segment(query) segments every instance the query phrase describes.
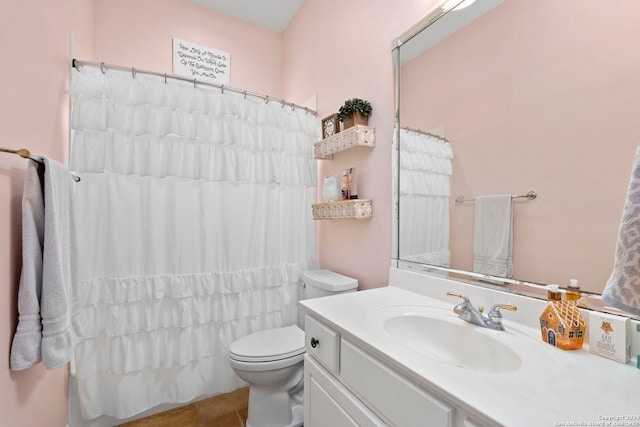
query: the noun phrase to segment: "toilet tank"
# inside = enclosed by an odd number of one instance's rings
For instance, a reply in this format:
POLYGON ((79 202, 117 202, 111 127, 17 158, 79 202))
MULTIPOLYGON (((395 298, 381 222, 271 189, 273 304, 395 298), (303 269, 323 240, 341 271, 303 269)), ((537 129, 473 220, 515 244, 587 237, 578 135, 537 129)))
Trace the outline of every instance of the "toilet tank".
POLYGON ((311 270, 302 272, 301 277, 302 287, 300 295, 300 300, 315 298, 349 292, 357 291, 358 283, 357 279, 352 278, 327 270, 321 270, 311 270))
MULTIPOLYGON (((358 280, 327 270, 323 270, 311 270, 302 272, 300 280, 301 287, 300 292, 300 300, 309 299, 356 291, 358 286, 358 280)), ((299 306, 298 315, 298 326, 304 330, 304 320, 305 312, 304 307, 299 306)))

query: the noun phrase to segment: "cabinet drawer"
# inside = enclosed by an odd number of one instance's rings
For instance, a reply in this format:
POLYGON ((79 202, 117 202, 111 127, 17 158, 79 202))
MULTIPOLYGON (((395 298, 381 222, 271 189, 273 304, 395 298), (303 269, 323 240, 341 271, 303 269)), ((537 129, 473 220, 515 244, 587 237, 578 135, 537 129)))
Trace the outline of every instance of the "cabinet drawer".
POLYGON ((343 340, 341 346, 340 364, 341 370, 340 376, 351 388, 382 415, 397 426, 425 426, 452 427, 455 409, 416 386, 347 341, 343 340))
POLYGON ((328 369, 335 373, 339 372, 340 335, 336 332, 307 314, 305 317, 305 340, 307 353, 311 355, 328 369))

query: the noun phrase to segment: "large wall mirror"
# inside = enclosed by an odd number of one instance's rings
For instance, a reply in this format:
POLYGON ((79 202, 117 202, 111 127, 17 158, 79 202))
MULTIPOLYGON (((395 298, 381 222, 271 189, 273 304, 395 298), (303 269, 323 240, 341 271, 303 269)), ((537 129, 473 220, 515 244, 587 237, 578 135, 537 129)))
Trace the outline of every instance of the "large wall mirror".
POLYGON ((437 11, 400 38, 393 54, 396 59, 398 124, 394 154, 395 201, 399 210, 395 227, 395 253, 399 261, 446 267, 463 272, 473 272, 475 196, 499 194, 525 195, 534 190, 538 197, 513 199, 513 279, 538 284, 556 283, 566 287, 570 279, 578 279, 583 290, 599 294, 612 271, 617 235, 636 148, 640 144, 640 29, 640 1, 624 0, 605 5, 573 0, 546 3, 538 0, 477 0, 467 7, 459 0, 456 9, 437 11), (465 201, 455 202, 460 195, 465 201))

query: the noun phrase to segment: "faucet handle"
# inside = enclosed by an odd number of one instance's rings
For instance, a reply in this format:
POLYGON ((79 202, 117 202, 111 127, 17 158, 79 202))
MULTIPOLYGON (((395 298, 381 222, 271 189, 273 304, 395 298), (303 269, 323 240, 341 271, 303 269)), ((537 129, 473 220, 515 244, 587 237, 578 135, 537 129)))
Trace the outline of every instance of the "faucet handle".
POLYGON ((517 311, 517 307, 515 305, 505 304, 494 304, 488 314, 488 317, 495 320, 496 319, 500 319, 503 317, 501 311, 500 313, 500 309, 503 309, 511 311, 517 311))
MULTIPOLYGON (((458 297, 463 299, 465 303, 469 303, 470 301, 470 300, 467 296, 460 294, 451 292, 447 292, 448 297, 449 296, 458 297)), ((479 305, 478 310, 481 313, 485 312, 484 311, 484 307, 479 305)))
POLYGON ((463 302, 469 303, 470 301, 470 299, 466 296, 458 293, 448 292, 447 291, 447 296, 458 297, 463 299, 465 301, 463 302))
POLYGON ((496 304, 494 305, 493 305, 491 310, 505 309, 511 311, 517 311, 517 307, 515 305, 505 304, 496 304))
POLYGON ((490 328, 503 331, 504 327, 502 323, 503 316, 500 310, 503 309, 511 311, 517 311, 517 307, 515 305, 505 304, 494 304, 489 312, 487 316, 491 325, 490 328))

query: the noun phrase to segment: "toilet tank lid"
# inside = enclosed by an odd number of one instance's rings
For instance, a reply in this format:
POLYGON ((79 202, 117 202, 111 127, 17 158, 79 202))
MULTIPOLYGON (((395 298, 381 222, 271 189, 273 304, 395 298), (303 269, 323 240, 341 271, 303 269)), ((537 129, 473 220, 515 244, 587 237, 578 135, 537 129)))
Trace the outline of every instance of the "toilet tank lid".
POLYGON ((338 292, 350 290, 355 290, 358 286, 358 280, 335 272, 324 269, 319 270, 311 270, 302 272, 302 279, 305 284, 309 286, 314 286, 321 289, 333 292, 338 292))

